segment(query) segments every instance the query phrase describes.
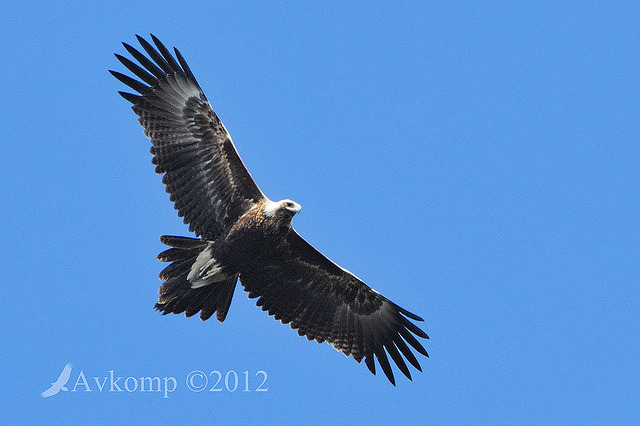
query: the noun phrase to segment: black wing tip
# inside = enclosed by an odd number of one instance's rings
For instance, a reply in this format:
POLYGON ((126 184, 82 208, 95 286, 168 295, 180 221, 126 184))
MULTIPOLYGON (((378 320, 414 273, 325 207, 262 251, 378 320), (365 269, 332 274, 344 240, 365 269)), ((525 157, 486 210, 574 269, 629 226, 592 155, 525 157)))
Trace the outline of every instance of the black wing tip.
POLYGON ((109 70, 112 75, 121 82, 141 94, 147 94, 151 88, 147 86, 139 81, 117 71, 109 70))
POLYGON ((396 387, 396 384, 395 379, 393 375, 393 373, 388 374, 390 375, 386 375, 390 383, 395 387, 396 387))
POLYGON ((408 327, 411 332, 412 332, 420 338, 429 339, 429 337, 424 331, 413 324, 410 324, 412 325, 408 327))
POLYGON ((375 363, 374 363, 372 355, 368 355, 365 359, 365 363, 368 368, 373 375, 375 376, 376 374, 375 363))
POLYGON ((415 321, 419 321, 424 322, 424 319, 421 317, 401 307, 394 303, 395 306, 401 314, 415 321))
MULTIPOLYGON (((385 375, 391 384, 395 387, 396 385, 395 379, 394 375, 390 366, 388 367, 388 371, 383 364, 380 365, 383 367, 383 371, 385 374, 385 375)), ((378 358, 378 362, 380 359, 381 358, 378 358)))
POLYGON ((141 52, 130 44, 125 42, 122 42, 123 47, 131 54, 133 55, 137 54, 142 55, 141 52))
MULTIPOLYGON (((378 362, 390 383, 396 386, 394 377, 387 354, 391 357, 391 359, 398 369, 411 381, 413 381, 410 371, 402 355, 407 359, 408 362, 420 372, 423 371, 416 357, 406 344, 407 342, 418 353, 428 358, 428 353, 420 343, 414 336, 429 339, 428 335, 409 320, 408 317, 417 321, 424 321, 423 319, 414 314, 395 305, 400 321, 396 324, 400 328, 395 332, 399 334, 388 343, 384 343, 384 347, 374 351, 372 355, 376 357, 378 362), (404 314, 406 318, 399 314, 404 314)), ((375 366, 368 362, 367 365, 372 373, 375 375, 375 366)))
POLYGON ((119 94, 125 99, 135 105, 137 105, 140 99, 142 99, 142 96, 137 95, 130 93, 122 91, 118 91, 119 94))
POLYGON ((152 40, 157 47, 163 46, 164 47, 163 43, 152 33, 149 34, 152 40))
POLYGON ((128 84, 124 81, 131 78, 126 75, 118 71, 113 70, 109 70, 109 73, 116 78, 126 84, 128 84))
POLYGON ((121 63, 128 60, 128 58, 127 58, 122 55, 118 53, 114 53, 114 55, 121 63))
POLYGON ((410 371, 395 345, 392 343, 384 346, 387 352, 391 357, 394 362, 403 374, 410 380, 412 380, 410 371))
POLYGON ((111 71, 112 75, 125 84, 144 94, 151 88, 156 87, 159 81, 165 78, 169 75, 178 74, 183 76, 194 85, 202 92, 201 88, 194 75, 183 56, 177 48, 173 47, 174 54, 152 33, 150 33, 151 42, 138 34, 134 34, 142 49, 138 49, 125 42, 121 42, 127 51, 138 63, 132 61, 126 57, 117 53, 113 55, 131 72, 148 86, 121 73, 115 74, 111 71))
POLYGON ((406 313, 402 313, 410 319, 415 321, 424 322, 425 320, 421 317, 417 315, 412 314, 408 312, 406 313))

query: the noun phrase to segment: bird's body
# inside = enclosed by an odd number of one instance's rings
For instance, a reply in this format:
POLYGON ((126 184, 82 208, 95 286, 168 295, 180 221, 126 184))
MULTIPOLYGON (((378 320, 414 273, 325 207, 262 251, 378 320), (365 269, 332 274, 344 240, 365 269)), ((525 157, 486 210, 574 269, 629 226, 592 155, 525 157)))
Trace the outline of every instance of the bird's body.
POLYGON ((140 81, 112 70, 114 76, 137 91, 139 95, 120 92, 130 102, 152 144, 153 161, 179 214, 199 238, 164 236, 160 240, 171 248, 157 255, 159 260, 171 263, 158 275, 164 281, 156 308, 164 313, 183 313, 190 316, 200 312, 201 319, 206 320, 214 314, 221 323, 226 317, 238 278, 251 298, 258 298, 257 305, 310 340, 327 341, 337 349, 359 362, 364 358, 369 369, 375 374, 374 355, 391 382, 395 384, 387 353, 406 376, 412 378, 401 354, 419 371, 420 365, 407 344, 423 355, 428 355, 414 335, 427 339, 426 334, 410 321, 422 319, 385 298, 348 271, 335 264, 303 239, 293 228, 291 221, 301 206, 291 200, 271 201, 259 189, 241 160, 225 127, 214 112, 181 54, 175 49, 175 59, 162 43, 152 36, 157 49, 141 38, 137 37, 149 58, 125 43, 125 48, 143 67, 120 55, 115 55, 140 81))
MULTIPOLYGON (((291 219, 296 212, 300 210, 300 206, 289 200, 284 200, 276 204, 266 199, 254 205, 216 239, 212 241, 207 241, 206 247, 199 252, 195 262, 191 265, 187 279, 192 288, 198 288, 226 280, 259 263, 273 255, 275 250, 284 242, 288 234, 292 230, 291 219), (293 206, 287 208, 284 203, 293 206)), ((161 260, 168 261, 172 253, 177 251, 171 249, 158 255, 161 260)))

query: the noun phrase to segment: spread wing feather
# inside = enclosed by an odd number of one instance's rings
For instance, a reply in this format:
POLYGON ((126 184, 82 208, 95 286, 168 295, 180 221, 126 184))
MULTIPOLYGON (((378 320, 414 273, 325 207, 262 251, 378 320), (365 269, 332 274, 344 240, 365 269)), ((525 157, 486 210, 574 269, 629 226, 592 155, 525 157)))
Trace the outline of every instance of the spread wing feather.
POLYGON ((404 358, 421 372, 420 364, 408 345, 421 354, 428 356, 427 352, 415 337, 429 338, 424 332, 409 320, 424 321, 420 317, 400 307, 369 287, 354 275, 335 264, 308 243, 293 230, 274 255, 248 270, 241 272, 240 279, 250 298, 258 298, 257 305, 283 323, 289 323, 300 335, 319 342, 326 341, 347 356, 351 355, 358 363, 363 359, 371 372, 375 375, 375 357, 387 377, 395 386, 395 381, 387 354, 407 378, 412 379, 404 358))
POLYGON ((124 42, 124 47, 140 65, 116 53, 117 59, 139 80, 115 71, 109 71, 138 94, 119 92, 122 96, 133 104, 132 110, 137 114, 146 136, 151 139, 153 160, 157 173, 164 174, 163 181, 178 213, 189 226, 189 230, 212 241, 221 234, 226 227, 230 226, 255 203, 264 197, 241 160, 226 129, 213 110, 180 52, 175 48, 175 59, 163 44, 152 35, 155 48, 148 42, 137 35, 138 39, 147 56, 124 42))

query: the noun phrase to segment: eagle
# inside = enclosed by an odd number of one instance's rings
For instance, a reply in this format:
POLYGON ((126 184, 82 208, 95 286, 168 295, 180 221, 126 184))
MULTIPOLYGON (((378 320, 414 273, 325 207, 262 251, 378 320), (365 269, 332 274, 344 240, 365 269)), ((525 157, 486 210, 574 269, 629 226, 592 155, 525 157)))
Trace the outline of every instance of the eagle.
POLYGON ((68 391, 67 387, 65 386, 69 379, 73 365, 72 363, 67 363, 60 374, 57 380, 51 383, 51 387, 41 393, 41 398, 47 398, 53 396, 57 394, 61 391, 68 391))
POLYGON ((223 322, 227 315, 238 279, 258 307, 311 341, 325 342, 359 362, 364 359, 370 372, 376 375, 375 358, 390 382, 395 386, 395 379, 387 354, 410 381, 412 376, 404 358, 419 371, 423 371, 412 349, 428 358, 427 352, 416 337, 428 339, 428 335, 411 321, 424 321, 420 317, 397 305, 367 285, 355 275, 330 260, 300 236, 292 226, 292 218, 302 209, 299 204, 289 199, 273 202, 263 194, 242 161, 227 130, 212 108, 181 53, 174 47, 175 56, 152 34, 150 42, 136 35, 145 54, 125 42, 123 46, 136 62, 118 54, 114 55, 136 78, 110 69, 112 75, 137 93, 118 92, 129 102, 152 145, 150 150, 156 173, 160 174, 176 210, 196 237, 160 236, 161 242, 169 248, 159 254, 158 260, 171 263, 158 274, 163 281, 155 308, 164 314, 185 314, 188 318, 199 312, 203 322, 215 314, 218 321, 223 322))

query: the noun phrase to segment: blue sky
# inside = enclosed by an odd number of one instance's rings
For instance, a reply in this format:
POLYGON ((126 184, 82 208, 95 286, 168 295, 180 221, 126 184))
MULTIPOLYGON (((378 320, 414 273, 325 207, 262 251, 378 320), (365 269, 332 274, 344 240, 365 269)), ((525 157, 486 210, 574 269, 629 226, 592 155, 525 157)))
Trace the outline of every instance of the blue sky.
POLYGON ((500 423, 629 423, 639 421, 640 293, 640 119, 640 8, 635 2, 439 3, 279 3, 160 2, 56 3, 22 1, 0 6, 4 20, 0 30, 2 91, 0 179, 2 184, 2 280, 0 397, 5 422, 69 421, 138 423, 151 421, 309 423, 334 421, 457 424, 500 423), (116 92, 124 88, 106 70, 123 68, 111 54, 125 52, 119 42, 135 43, 134 33, 151 33, 181 50, 262 190, 272 199, 293 198, 304 207, 294 221, 297 230, 324 253, 400 305, 424 317, 430 356, 411 382, 398 375, 397 388, 325 345, 311 344, 266 315, 238 287, 226 323, 155 313, 160 234, 188 235, 150 163, 149 144, 128 105, 116 92), (165 392, 113 391, 96 387, 111 375, 131 378, 156 377, 168 380, 165 392), (74 363, 68 386, 75 386, 84 374, 92 392, 82 385, 44 400, 40 396, 68 362, 74 363), (196 369, 209 375, 208 389, 197 393, 186 388, 188 374, 196 369), (234 373, 242 381, 237 391, 209 392, 216 379, 217 370, 233 389, 234 373), (265 374, 267 392, 254 391, 265 374), (246 373, 250 392, 242 392, 246 373))

